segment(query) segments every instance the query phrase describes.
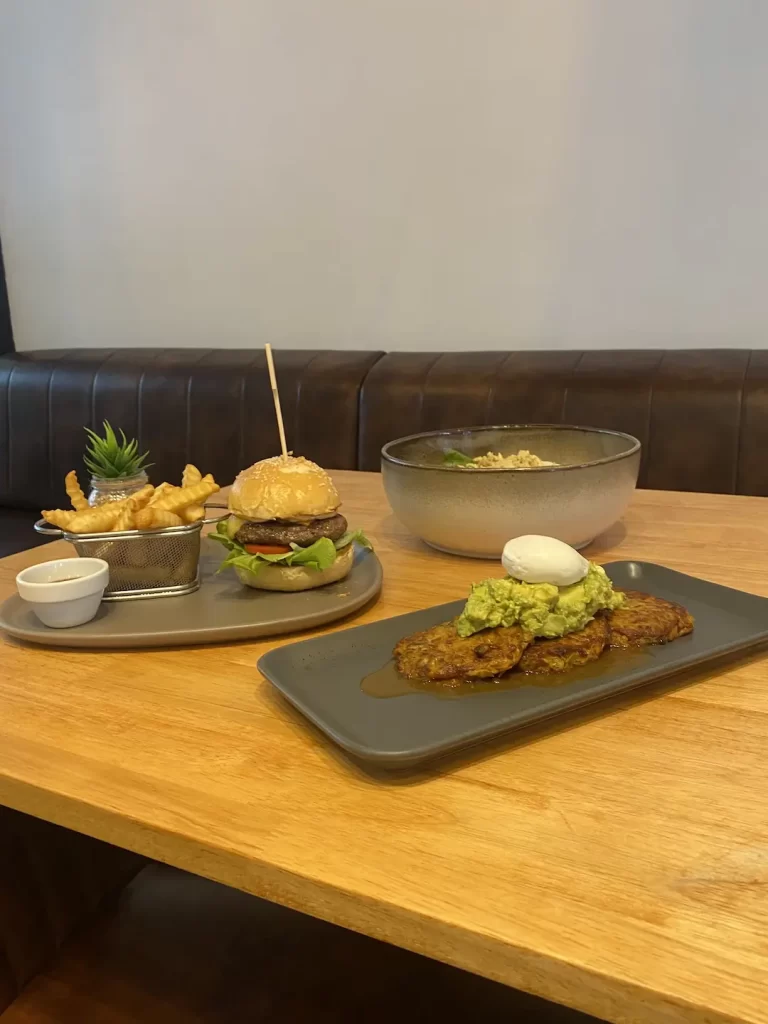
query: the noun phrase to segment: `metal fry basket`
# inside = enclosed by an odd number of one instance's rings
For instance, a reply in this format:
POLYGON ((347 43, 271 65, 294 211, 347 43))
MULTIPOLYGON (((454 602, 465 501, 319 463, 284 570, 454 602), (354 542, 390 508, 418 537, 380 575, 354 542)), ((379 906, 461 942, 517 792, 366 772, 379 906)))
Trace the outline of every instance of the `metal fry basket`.
POLYGON ((203 526, 215 523, 226 517, 227 513, 190 524, 155 530, 112 532, 84 535, 61 530, 40 519, 35 525, 35 530, 43 535, 63 538, 73 544, 78 556, 100 558, 109 563, 110 579, 102 600, 112 601, 179 596, 194 592, 200 587, 199 564, 201 531, 203 526))

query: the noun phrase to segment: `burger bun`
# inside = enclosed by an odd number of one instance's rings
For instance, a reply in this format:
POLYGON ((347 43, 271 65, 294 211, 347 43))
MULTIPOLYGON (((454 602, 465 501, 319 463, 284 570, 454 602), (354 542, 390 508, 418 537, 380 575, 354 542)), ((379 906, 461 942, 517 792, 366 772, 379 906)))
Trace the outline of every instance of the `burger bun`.
POLYGON ((353 566, 354 558, 354 543, 350 544, 339 551, 335 561, 329 568, 322 570, 300 565, 263 564, 256 574, 239 566, 234 567, 240 582, 249 587, 273 591, 296 592, 320 587, 337 581, 347 576, 353 566))
POLYGON ((337 490, 329 474, 315 463, 302 457, 277 456, 256 463, 238 474, 231 488, 229 499, 229 509, 236 516, 246 521, 259 522, 274 520, 301 522, 333 515, 341 503, 337 490))

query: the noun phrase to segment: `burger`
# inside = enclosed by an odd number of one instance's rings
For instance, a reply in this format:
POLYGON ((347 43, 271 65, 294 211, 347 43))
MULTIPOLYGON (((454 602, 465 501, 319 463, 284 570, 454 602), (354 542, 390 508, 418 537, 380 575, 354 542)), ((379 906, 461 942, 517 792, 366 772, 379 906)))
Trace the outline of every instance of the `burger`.
POLYGON ((229 552, 221 568, 232 566, 243 584, 260 589, 291 592, 315 588, 340 580, 350 572, 354 559, 354 542, 371 547, 361 531, 349 531, 347 521, 338 511, 341 501, 330 475, 315 463, 302 457, 278 456, 257 463, 239 473, 232 486, 229 497, 230 518, 220 524, 210 536, 224 545, 229 552))

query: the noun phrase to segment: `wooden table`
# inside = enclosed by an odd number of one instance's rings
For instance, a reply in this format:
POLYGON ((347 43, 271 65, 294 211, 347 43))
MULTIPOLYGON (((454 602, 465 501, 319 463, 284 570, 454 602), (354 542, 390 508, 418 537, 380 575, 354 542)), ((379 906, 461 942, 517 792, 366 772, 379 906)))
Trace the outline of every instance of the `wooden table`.
MULTIPOLYGON (((614 1021, 768 1022, 768 662, 757 656, 644 693, 457 765, 407 779, 374 779, 359 771, 276 697, 254 668, 269 642, 217 647, 95 653, 46 649, 5 642, 0 650, 0 802, 222 882, 614 1021)), ((701 577, 768 596, 768 502, 758 498, 639 492, 623 526, 616 526, 591 553, 595 556, 656 560, 701 577)), ((392 518, 375 474, 337 473, 346 515, 373 538, 386 571, 382 599, 355 621, 365 622, 462 596, 471 580, 495 571, 493 565, 438 554, 417 543, 392 518)), ((0 597, 9 595, 18 569, 69 549, 61 542, 0 561, 0 597)))

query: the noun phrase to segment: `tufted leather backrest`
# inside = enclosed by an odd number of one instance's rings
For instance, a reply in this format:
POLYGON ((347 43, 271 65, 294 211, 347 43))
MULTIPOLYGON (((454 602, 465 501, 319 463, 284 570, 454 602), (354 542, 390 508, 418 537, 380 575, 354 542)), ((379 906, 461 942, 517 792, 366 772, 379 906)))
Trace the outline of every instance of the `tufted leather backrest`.
MULTIPOLYGON (((88 478, 81 461, 85 440, 83 425, 98 427, 105 418, 139 439, 140 448, 151 450, 153 480, 179 480, 185 462, 192 461, 227 484, 241 468, 280 451, 264 352, 260 351, 160 349, 90 350, 15 353, 0 359, 0 506, 33 508, 58 507, 64 499, 63 476, 75 467, 85 488, 88 478)), ((357 468, 358 396, 363 378, 380 356, 380 352, 279 351, 275 354, 288 446, 329 468, 357 468)))
POLYGON ((364 381, 361 403, 359 469, 378 470, 380 447, 389 439, 426 430, 493 423, 568 423, 616 429, 633 434, 644 444, 639 486, 650 488, 768 495, 768 461, 764 455, 768 438, 768 351, 727 350, 558 352, 390 353, 377 362, 364 381))
MULTIPOLYGON (((639 437, 644 446, 640 485, 653 488, 768 495, 768 351, 733 350, 541 352, 413 353, 277 351, 276 360, 289 446, 329 468, 379 469, 379 449, 388 440, 411 433, 444 427, 516 422, 566 422, 620 429, 639 437)), ((152 479, 177 479, 189 459, 228 483, 240 468, 280 450, 263 351, 136 349, 16 353, 0 358, 0 507, 37 509, 63 502, 62 479, 71 467, 82 471, 83 425, 98 425, 105 417, 136 436, 155 461, 152 479)))
POLYGON ((144 860, 130 853, 4 807, 0 807, 0 1015, 30 978, 45 966, 65 938, 95 910, 106 895, 120 888, 142 867, 144 860))

